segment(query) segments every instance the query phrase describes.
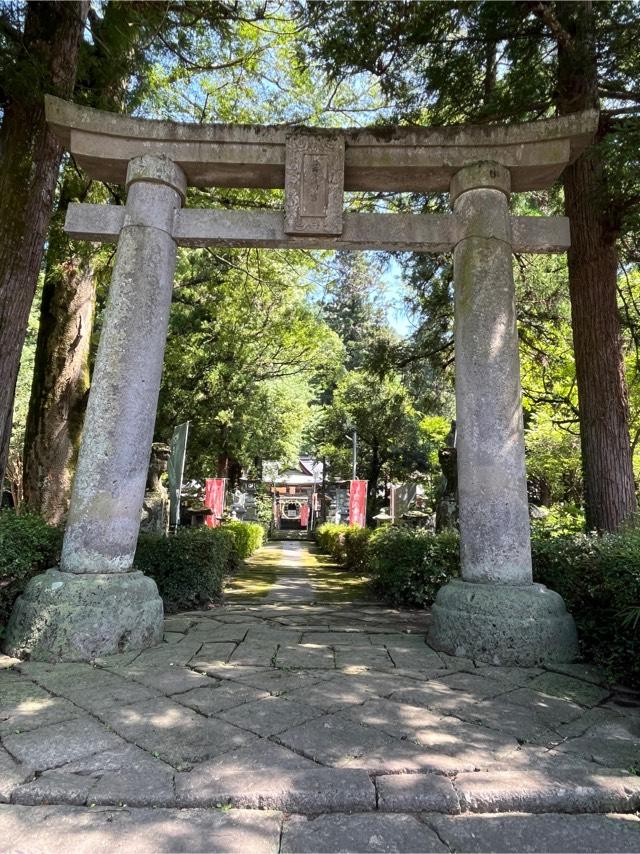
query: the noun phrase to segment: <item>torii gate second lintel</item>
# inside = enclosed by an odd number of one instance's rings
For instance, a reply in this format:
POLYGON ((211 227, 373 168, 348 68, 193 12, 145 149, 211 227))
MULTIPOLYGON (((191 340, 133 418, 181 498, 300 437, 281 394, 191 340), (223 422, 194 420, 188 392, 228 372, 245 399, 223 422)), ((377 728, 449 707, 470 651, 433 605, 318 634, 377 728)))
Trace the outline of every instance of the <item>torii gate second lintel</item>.
POLYGON ((92 383, 59 569, 34 578, 16 605, 7 630, 7 652, 42 660, 89 660, 97 656, 152 645, 161 638, 162 605, 153 581, 132 570, 156 411, 178 245, 206 245, 453 251, 455 291, 456 393, 462 579, 442 587, 434 607, 429 643, 448 652, 495 663, 528 665, 573 659, 577 650, 575 628, 560 596, 532 581, 529 525, 512 258, 513 251, 558 252, 570 246, 567 219, 509 216, 509 193, 548 186, 591 141, 598 120, 595 111, 518 126, 341 130, 216 125, 199 126, 122 117, 47 98, 47 120, 79 164, 94 178, 127 183, 127 206, 71 205, 65 229, 75 238, 119 243, 92 383), (342 214, 344 189, 450 192, 451 215, 342 214), (183 209, 187 186, 285 187, 285 210, 255 212, 183 209))

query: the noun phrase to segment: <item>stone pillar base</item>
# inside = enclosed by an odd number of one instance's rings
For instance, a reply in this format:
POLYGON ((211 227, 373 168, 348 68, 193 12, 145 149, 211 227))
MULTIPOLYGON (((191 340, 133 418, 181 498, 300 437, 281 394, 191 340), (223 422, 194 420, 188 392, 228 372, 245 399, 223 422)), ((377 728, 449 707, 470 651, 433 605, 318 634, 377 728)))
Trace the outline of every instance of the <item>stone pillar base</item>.
POLYGON ((540 584, 519 586, 494 583, 471 583, 455 579, 440 589, 432 610, 432 622, 428 637, 430 646, 450 654, 496 665, 510 665, 531 666, 554 662, 571 662, 577 654, 577 635, 573 618, 567 613, 562 596, 540 584))
POLYGON ((163 605, 154 581, 137 571, 123 573, 80 575, 51 569, 31 580, 15 605, 8 625, 4 648, 6 653, 19 658, 49 662, 72 661, 90 661, 101 656, 146 648, 161 643, 163 627, 163 605))

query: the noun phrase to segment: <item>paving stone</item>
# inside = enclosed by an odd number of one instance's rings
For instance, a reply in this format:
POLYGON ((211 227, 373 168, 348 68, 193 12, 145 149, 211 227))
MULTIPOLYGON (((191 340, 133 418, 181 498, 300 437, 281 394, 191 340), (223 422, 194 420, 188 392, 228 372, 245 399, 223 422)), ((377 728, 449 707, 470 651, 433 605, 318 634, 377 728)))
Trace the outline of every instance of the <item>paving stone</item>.
POLYGON ((556 745, 563 739, 558 731, 550 728, 531 709, 513 704, 502 703, 499 698, 479 702, 475 704, 471 703, 454 709, 456 717, 469 723, 474 723, 515 738, 518 742, 551 746, 556 745))
POLYGON ((165 618, 164 625, 165 631, 180 633, 186 633, 194 623, 194 619, 180 616, 171 616, 165 618))
POLYGON ((131 663, 131 667, 168 667, 186 665, 198 652, 202 645, 202 640, 192 639, 188 634, 180 643, 170 645, 164 644, 142 651, 136 659, 131 663))
POLYGON ((445 667, 438 655, 424 644, 418 645, 413 644, 402 646, 390 644, 387 648, 397 670, 402 673, 431 674, 445 671, 445 667))
POLYGON ((14 758, 0 745, 0 803, 7 803, 10 799, 11 795, 19 786, 33 777, 34 770, 27 765, 16 762, 14 758))
POLYGON ((563 663, 559 662, 544 666, 549 671, 567 675, 581 680, 608 688, 606 676, 603 671, 594 666, 583 663, 563 663))
POLYGON ((158 807, 173 806, 175 802, 175 797, 173 780, 174 774, 159 768, 154 769, 153 774, 146 770, 140 770, 125 768, 120 770, 108 772, 101 775, 90 794, 90 803, 97 805, 125 805, 133 807, 158 807))
POLYGON ((335 669, 334 651, 331 647, 306 644, 299 645, 283 645, 278 648, 275 664, 277 668, 313 669, 317 668, 324 669, 335 669))
POLYGON ((465 852, 472 854, 509 854, 514 851, 523 854, 546 854, 551 851, 560 854, 594 854, 601 852, 637 852, 640 848, 640 820, 628 815, 526 815, 510 814, 506 815, 495 815, 427 816, 426 821, 449 846, 452 851, 465 852))
MULTIPOLYGON (((618 716, 614 718, 609 713, 609 720, 605 717, 591 726, 581 735, 559 744, 556 749, 561 753, 576 753, 600 764, 615 768, 640 768, 640 718, 625 718, 618 716)), ((599 712, 597 708, 590 712, 599 712)), ((568 733, 565 727, 564 734, 568 733)))
POLYGON ((201 688, 197 688, 182 694, 175 695, 172 699, 181 704, 193 709, 203 715, 210 716, 244 704, 263 699, 270 696, 268 692, 255 689, 239 683, 215 683, 201 688))
POLYGON ((377 647, 360 647, 338 647, 335 651, 335 660, 337 668, 359 668, 376 670, 391 671, 395 670, 395 665, 385 648, 377 647))
POLYGON ((512 685, 496 679, 486 674, 483 669, 477 673, 458 672, 448 675, 444 675, 440 677, 443 684, 455 691, 460 691, 474 696, 477 700, 481 700, 498 696, 512 689, 512 685))
POLYGON ((467 709, 473 709, 480 700, 473 693, 460 690, 455 690, 440 679, 436 679, 425 682, 417 683, 393 692, 389 697, 394 701, 427 708, 443 715, 455 715, 467 709))
POLYGON ((302 640, 303 643, 336 647, 341 646, 353 647, 358 646, 371 647, 370 637, 363 632, 313 631, 305 631, 302 640))
POLYGON ((326 711, 336 711, 351 705, 358 705, 370 698, 384 696, 391 693, 400 686, 410 682, 393 674, 380 674, 367 672, 358 674, 357 676, 341 673, 327 680, 310 687, 301 688, 285 693, 288 700, 305 702, 312 706, 316 706, 326 711))
POLYGON ((530 688, 520 688, 500 696, 501 702, 523 706, 549 727, 553 729, 561 724, 570 722, 582 716, 584 708, 569 700, 543 694, 530 688))
POLYGON ((122 740, 91 718, 84 717, 51 725, 32 731, 7 736, 2 739, 7 749, 16 759, 30 766, 37 771, 51 769, 92 753, 96 753, 122 744, 122 740))
POLYGON ((323 714, 323 710, 300 702, 287 700, 277 696, 270 696, 266 698, 244 704, 220 713, 219 717, 235 725, 264 737, 276 734, 323 714))
POLYGON ((361 724, 379 729, 396 738, 405 739, 427 747, 435 753, 442 753, 475 761, 480 754, 484 762, 498 759, 502 756, 510 753, 518 747, 515 739, 500 732, 462 722, 455 718, 442 716, 420 707, 396 702, 384 699, 367 700, 363 705, 348 709, 343 714, 361 724))
POLYGON ((609 769, 590 763, 558 763, 557 757, 549 756, 545 762, 502 770, 494 770, 458 774, 455 784, 463 811, 478 812, 506 812, 517 811, 533 813, 550 812, 585 813, 632 812, 640 807, 640 778, 621 771, 609 769))
POLYGON ((288 730, 276 737, 278 742, 289 748, 322 764, 337 766, 345 765, 352 760, 378 748, 392 747, 393 740, 388 736, 373 728, 365 727, 337 714, 324 716, 288 730))
POLYGON ((544 671, 539 668, 532 668, 501 666, 497 666, 485 663, 477 663, 476 671, 498 681, 517 687, 523 687, 529 684, 531 680, 537 676, 541 675, 544 671))
POLYGON ((81 805, 85 804, 91 788, 96 782, 93 778, 74 774, 64 773, 56 771, 47 773, 15 789, 11 797, 11 803, 27 805, 58 804, 81 805))
POLYGON ((376 777, 376 787, 378 795, 378 807, 381 811, 396 812, 432 812, 456 814, 460 812, 460 807, 458 797, 450 780, 443 775, 429 774, 399 774, 376 777))
POLYGON ((0 807, 0 838, 11 840, 13 849, 31 854, 49 854, 53 851, 71 851, 75 854, 132 854, 164 854, 186 854, 226 852, 230 854, 276 854, 279 848, 281 817, 279 813, 264 810, 134 809, 83 808, 66 806, 28 807, 8 805, 0 807))
POLYGON ((303 632, 299 629, 291 629, 269 624, 265 622, 261 622, 248 629, 245 639, 245 643, 274 643, 278 645, 295 645, 299 643, 303 632))
MULTIPOLYGON (((72 774, 97 777, 105 773, 127 770, 152 776, 158 771, 173 773, 173 769, 161 760, 155 757, 133 744, 122 742, 120 746, 102 752, 89 755, 62 766, 56 771, 72 774)), ((48 774, 54 772, 44 772, 48 774)))
POLYGON ((529 687, 544 694, 570 700, 583 706, 594 706, 608 697, 610 692, 606 689, 592 683, 570 677, 563 674, 548 672, 537 677, 529 683, 529 687))
POLYGON ((204 667, 210 665, 217 665, 223 662, 227 662, 236 648, 236 644, 227 642, 206 642, 189 662, 189 667, 204 671, 204 667))
POLYGON ((81 715, 83 711, 66 699, 52 696, 51 694, 25 678, 9 685, 0 685, 0 736, 27 731, 51 724, 73 719, 81 715))
POLYGON ((176 795, 179 806, 205 806, 228 805, 246 808, 276 808, 288 812, 315 813, 347 810, 351 811, 376 810, 375 789, 366 771, 323 768, 275 744, 261 741, 252 752, 247 749, 200 764, 190 772, 176 775, 176 795))
POLYGON ((272 666, 275 659, 278 647, 276 642, 268 642, 253 641, 240 643, 229 659, 229 663, 235 666, 242 665, 269 667, 272 666))
POLYGON ((435 832, 410 815, 373 814, 363 815, 325 815, 308 819, 296 816, 285 821, 281 848, 282 854, 312 852, 448 852, 448 848, 441 842, 435 832))
POLYGON ((129 679, 141 684, 152 690, 150 695, 155 696, 161 693, 168 695, 185 692, 203 687, 210 681, 208 676, 183 666, 146 667, 134 663, 122 673, 129 679))
POLYGON ((198 640, 202 643, 231 643, 236 644, 243 641, 252 624, 246 623, 218 623, 214 625, 206 623, 200 625, 189 631, 187 638, 192 641, 198 640))
POLYGON ((163 642, 168 644, 177 643, 184 639, 185 635, 177 632, 165 631, 163 635, 163 642))
POLYGON ((102 716, 114 729, 127 740, 140 746, 152 754, 156 754, 171 765, 179 769, 248 743, 256 736, 224 722, 204 717, 186 707, 166 698, 158 699, 107 711, 102 716))
POLYGON ((331 670, 324 671, 319 669, 312 671, 293 671, 273 669, 263 669, 245 673, 239 668, 235 679, 242 684, 246 684, 258 689, 268 691, 275 694, 282 694, 286 692, 321 684, 326 680, 335 676, 335 672, 331 670))
POLYGON ((129 681, 112 669, 103 669, 81 664, 72 663, 48 664, 34 663, 29 673, 40 684, 49 690, 69 700, 86 711, 97 713, 103 708, 141 701, 156 696, 159 692, 142 685, 129 681))

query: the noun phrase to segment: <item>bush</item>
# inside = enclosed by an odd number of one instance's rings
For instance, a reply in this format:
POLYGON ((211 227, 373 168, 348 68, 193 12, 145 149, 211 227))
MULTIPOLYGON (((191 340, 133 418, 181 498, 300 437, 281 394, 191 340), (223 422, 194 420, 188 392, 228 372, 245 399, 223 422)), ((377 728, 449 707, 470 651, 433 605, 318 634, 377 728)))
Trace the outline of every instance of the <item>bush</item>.
POLYGON ((344 542, 344 534, 349 530, 349 526, 345 524, 328 523, 324 523, 316 529, 316 541, 319 549, 322 553, 330 555, 338 564, 343 564, 345 559, 344 542))
POLYGON ((534 580, 546 585, 560 594, 577 623, 581 652, 585 658, 603 667, 612 680, 640 688, 640 530, 631 530, 599 537, 595 534, 572 537, 535 537, 532 541, 534 580))
POLYGON ((49 526, 38 516, 34 514, 17 515, 12 509, 0 510, 0 627, 6 624, 16 598, 21 594, 30 578, 34 575, 58 564, 62 538, 61 530, 49 526))
POLYGON ((155 580, 167 611, 199 608, 213 601, 221 599, 224 576, 232 571, 237 564, 234 533, 224 527, 212 529, 203 526, 202 528, 181 530, 174 536, 168 538, 156 533, 142 533, 139 537, 134 563, 137 568, 155 580))
POLYGON ((251 522, 244 522, 237 520, 231 520, 223 524, 223 529, 232 533, 235 544, 235 549, 239 559, 245 559, 255 552, 262 545, 264 538, 264 528, 262 524, 251 522))
POLYGON ((364 574, 368 573, 369 558, 368 553, 368 544, 373 532, 371 529, 354 526, 348 526, 341 536, 341 540, 340 549, 343 556, 342 561, 345 569, 355 573, 364 574))
POLYGON ((424 607, 432 603, 439 589, 459 573, 459 539, 455 532, 445 532, 435 535, 423 529, 414 529, 400 525, 389 525, 372 532, 367 548, 368 566, 375 589, 386 599, 397 605, 424 607))

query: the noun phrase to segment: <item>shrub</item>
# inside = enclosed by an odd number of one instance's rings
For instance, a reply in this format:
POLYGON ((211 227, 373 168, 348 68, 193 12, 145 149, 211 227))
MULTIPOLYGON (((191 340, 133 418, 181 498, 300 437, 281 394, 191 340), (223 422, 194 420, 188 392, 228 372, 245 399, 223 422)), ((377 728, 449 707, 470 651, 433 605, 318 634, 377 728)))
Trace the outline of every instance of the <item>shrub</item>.
POLYGON ((459 572, 459 543, 457 533, 445 532, 435 535, 423 529, 414 529, 399 525, 389 525, 372 532, 367 548, 368 566, 375 589, 385 598, 398 605, 425 607, 433 602, 439 589, 459 572))
POLYGON ((21 594, 29 579, 34 575, 56 565, 59 561, 62 534, 61 530, 47 525, 42 518, 34 514, 17 515, 12 509, 0 510, 0 626, 6 625, 15 600, 21 594))
POLYGON ((212 529, 204 527, 180 530, 175 536, 167 538, 158 533, 142 533, 139 537, 134 563, 136 567, 156 581, 167 611, 197 608, 221 599, 224 576, 234 569, 236 564, 235 540, 232 532, 224 527, 212 529))
POLYGON ((371 529, 354 526, 348 526, 346 530, 341 534, 341 540, 340 547, 342 555, 342 562, 345 568, 352 572, 362 574, 367 574, 369 561, 368 550, 368 544, 373 532, 371 529))
POLYGON ((599 537, 595 534, 572 537, 535 537, 532 541, 534 580, 543 583, 560 594, 577 623, 581 651, 584 657, 603 667, 611 678, 640 688, 640 530, 631 530, 599 537))
POLYGON ((264 538, 264 528, 261 524, 252 522, 244 522, 237 520, 232 520, 224 523, 223 529, 230 532, 233 536, 235 544, 235 549, 239 559, 245 559, 255 552, 262 545, 264 538))
POLYGON ((321 552, 329 555, 339 564, 343 564, 345 559, 344 544, 344 534, 349 528, 347 524, 324 523, 316 529, 316 540, 318 547, 321 552))

